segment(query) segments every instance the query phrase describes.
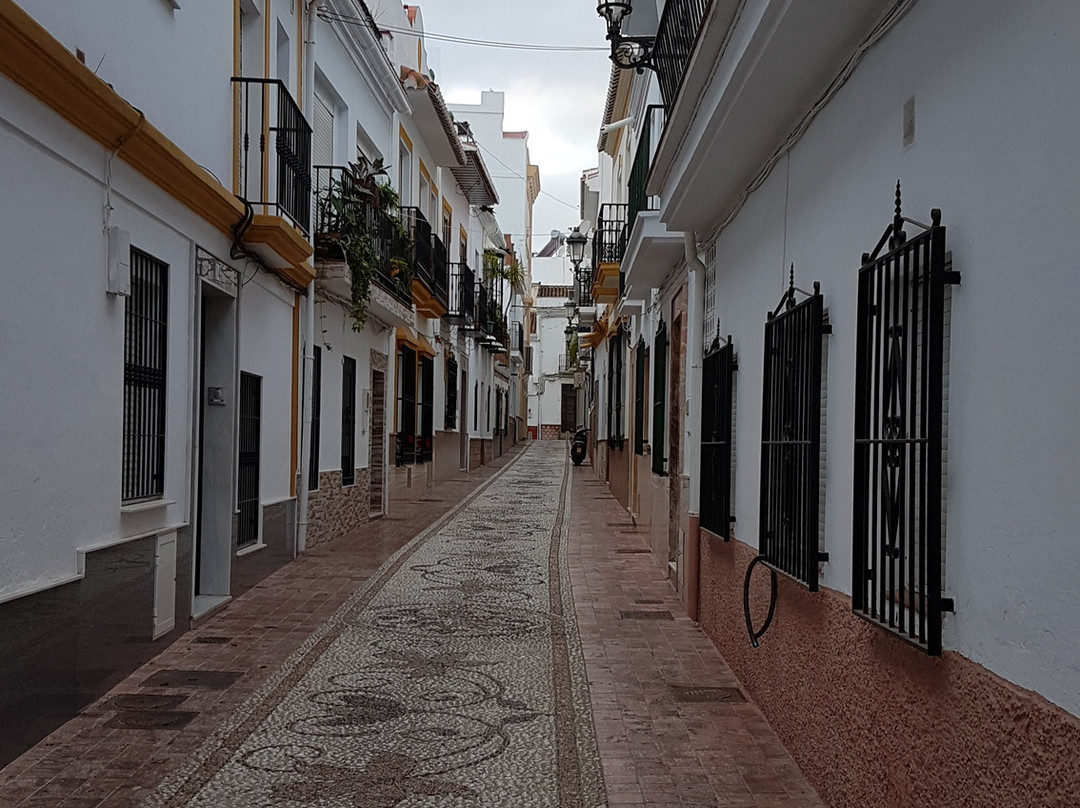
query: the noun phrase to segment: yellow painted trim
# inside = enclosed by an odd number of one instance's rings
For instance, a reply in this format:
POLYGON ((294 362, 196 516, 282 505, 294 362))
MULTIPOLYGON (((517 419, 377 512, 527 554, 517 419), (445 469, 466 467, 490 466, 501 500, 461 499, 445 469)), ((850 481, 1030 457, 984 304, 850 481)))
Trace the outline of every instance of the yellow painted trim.
MULTIPOLYGON (((101 146, 116 151, 118 157, 225 235, 232 236, 234 226, 244 217, 244 206, 237 198, 162 133, 11 0, 0 0, 0 71, 101 146)), ((275 270, 302 286, 314 279, 314 271, 308 262, 313 247, 286 221, 278 216, 257 215, 244 241, 268 245, 289 266, 275 270)))
POLYGON ((417 71, 422 73, 422 39, 418 36, 417 43, 417 71))
POLYGON ((315 277, 314 269, 306 263, 313 253, 312 245, 283 217, 266 214, 255 214, 251 225, 245 234, 245 242, 251 244, 264 244, 282 258, 289 266, 285 268, 274 268, 294 280, 294 274, 304 279, 304 285, 315 277))
POLYGON ((291 438, 290 467, 292 471, 290 475, 290 496, 296 496, 296 479, 300 472, 298 465, 299 450, 298 443, 299 437, 298 422, 298 406, 300 394, 299 377, 300 349, 300 296, 298 292, 294 296, 292 339, 292 386, 291 409, 291 438))
POLYGON ((400 140, 404 142, 408 150, 411 152, 413 151, 413 144, 411 139, 407 133, 403 125, 399 124, 399 136, 400 140))
POLYGON ((422 335, 418 334, 414 336, 405 328, 399 326, 396 330, 396 352, 402 342, 415 350, 418 356, 425 355, 434 358, 436 355, 436 351, 429 341, 422 335))
POLYGON ((419 166, 420 174, 428 181, 429 187, 434 188, 435 184, 422 158, 419 161, 419 166))
POLYGON ((432 293, 420 279, 413 279, 411 288, 413 301, 418 313, 430 318, 440 318, 446 315, 447 309, 432 293))

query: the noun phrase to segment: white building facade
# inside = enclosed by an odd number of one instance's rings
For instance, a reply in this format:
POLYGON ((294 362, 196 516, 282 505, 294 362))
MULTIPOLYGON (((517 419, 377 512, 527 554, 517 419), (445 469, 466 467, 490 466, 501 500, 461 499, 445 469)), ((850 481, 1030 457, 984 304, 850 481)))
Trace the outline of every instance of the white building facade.
MULTIPOLYGON (((699 3, 668 0, 652 23, 659 47, 680 35, 695 43, 688 56, 643 74, 615 74, 604 123, 633 120, 602 135, 600 173, 616 186, 602 191, 594 242, 600 241, 595 292, 609 301, 608 332, 622 315, 631 343, 644 336, 646 379, 665 375, 668 395, 624 423, 628 446, 639 429, 649 443, 650 471, 608 444, 606 476, 632 511, 652 514, 654 559, 667 567, 687 606, 752 693, 810 780, 830 805, 1066 804, 1079 783, 1074 754, 1062 754, 1080 713, 1080 645, 1071 639, 1080 611, 1080 577, 1067 525, 1075 522, 1076 431, 1063 427, 1080 377, 1069 357, 1076 330, 1066 295, 1045 292, 1069 288, 1068 221, 1075 216, 1076 165, 1070 119, 1057 102, 1080 78, 1071 54, 1080 36, 1080 18, 1068 4, 871 3, 854 12, 847 4, 699 3), (1002 336, 999 319, 1003 311, 1028 311, 1040 326, 1002 336), (675 503, 676 519, 642 497, 648 478, 660 503, 675 503), (659 115, 662 136, 640 152, 651 117, 659 115), (754 643, 770 610, 770 590, 776 593, 775 618, 754 643), (1017 266, 1039 267, 1037 284, 1021 278, 1017 266), (637 185, 633 159, 643 154, 646 181, 637 185), (694 23, 679 34, 676 19, 694 23)), ((637 400, 632 359, 622 385, 623 400, 637 400)))

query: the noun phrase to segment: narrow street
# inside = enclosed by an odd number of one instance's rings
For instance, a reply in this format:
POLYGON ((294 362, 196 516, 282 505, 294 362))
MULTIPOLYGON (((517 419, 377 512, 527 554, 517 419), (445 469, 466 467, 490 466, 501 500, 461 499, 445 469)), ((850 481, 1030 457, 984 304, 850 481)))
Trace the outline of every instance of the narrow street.
POLYGON ((280 805, 367 806, 474 805, 503 806, 817 806, 822 804, 709 640, 689 621, 630 518, 587 467, 571 468, 561 440, 529 443, 478 475, 436 486, 422 508, 378 521, 287 566, 196 629, 0 772, 0 806, 247 806, 280 805))

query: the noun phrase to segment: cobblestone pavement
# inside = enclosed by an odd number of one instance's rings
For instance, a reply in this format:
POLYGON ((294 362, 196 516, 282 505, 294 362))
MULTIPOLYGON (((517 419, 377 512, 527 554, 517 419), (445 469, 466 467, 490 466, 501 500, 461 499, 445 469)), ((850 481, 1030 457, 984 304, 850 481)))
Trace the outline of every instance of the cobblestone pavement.
POLYGON ((585 466, 569 473, 564 442, 541 442, 475 477, 443 484, 426 509, 413 508, 403 520, 386 519, 300 558, 186 637, 0 773, 0 806, 379 806, 761 806, 822 805, 706 637, 685 617, 661 570, 653 565, 631 520, 585 466))

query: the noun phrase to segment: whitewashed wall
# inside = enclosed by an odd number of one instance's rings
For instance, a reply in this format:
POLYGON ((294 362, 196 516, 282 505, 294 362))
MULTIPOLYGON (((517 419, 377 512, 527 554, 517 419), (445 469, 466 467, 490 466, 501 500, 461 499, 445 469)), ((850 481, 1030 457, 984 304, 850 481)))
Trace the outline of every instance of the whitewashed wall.
POLYGON ((1080 124, 1080 107, 1066 102, 1080 86, 1075 44, 1080 38, 1080 8, 1073 3, 967 2, 917 5, 862 65, 716 243, 717 305, 724 333, 734 333, 738 358, 736 531, 740 539, 756 545, 763 323, 784 289, 788 264, 794 261, 797 285, 806 288, 819 279, 834 328, 828 347, 827 533, 830 556, 823 583, 850 593, 852 454, 856 275, 862 251, 871 250, 892 215, 892 188, 902 179, 905 215, 927 222, 931 207, 941 208, 955 267, 964 280, 953 292, 949 416, 946 591, 956 602, 956 614, 945 618, 945 645, 1080 715, 1080 565, 1074 527, 1080 523, 1079 430, 1074 426, 1080 379, 1074 348, 1080 340, 1075 244, 1080 166, 1074 134, 1080 124), (915 97, 916 142, 905 151, 901 136, 902 106, 915 97))
POLYGON ((85 53, 85 64, 195 160, 229 185, 232 161, 232 136, 233 4, 214 0, 190 0, 174 11, 167 2, 130 3, 119 0, 97 0, 91 5, 53 2, 49 0, 20 0, 19 5, 73 53, 78 49, 85 53), (165 70, 162 65, 184 65, 183 69, 165 70))
POLYGON ((0 470, 0 599, 67 581, 81 572, 78 552, 162 527, 185 524, 189 511, 190 461, 194 244, 227 255, 226 239, 118 160, 113 162, 110 223, 129 231, 132 245, 169 264, 169 337, 165 506, 149 512, 121 514, 124 300, 105 294, 106 252, 103 215, 107 152, 0 76, 0 187, 19 191, 0 195, 0 228, 4 249, 0 255, 0 273, 8 287, 0 302, 0 372, 5 380, 0 411, 0 435, 8 461, 0 470))

